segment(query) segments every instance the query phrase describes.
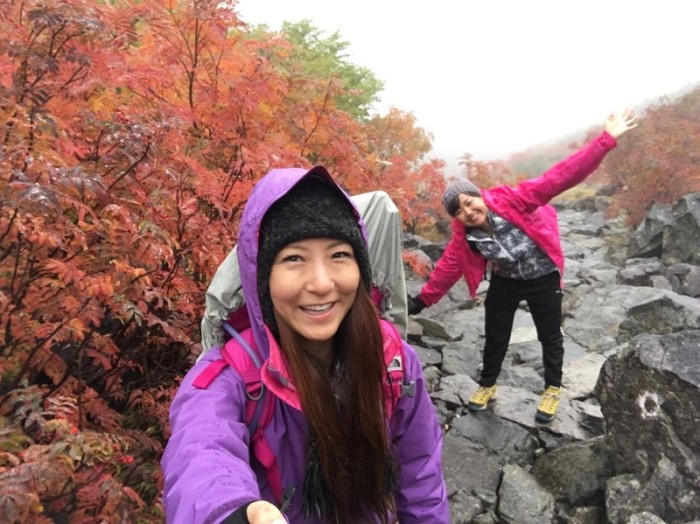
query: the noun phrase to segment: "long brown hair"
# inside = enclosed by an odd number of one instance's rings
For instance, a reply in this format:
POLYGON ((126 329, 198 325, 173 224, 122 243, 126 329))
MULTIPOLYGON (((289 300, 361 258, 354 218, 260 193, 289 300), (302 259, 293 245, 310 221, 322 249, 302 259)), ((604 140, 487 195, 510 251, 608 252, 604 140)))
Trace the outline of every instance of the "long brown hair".
POLYGON ((305 351, 303 341, 281 318, 277 316, 281 351, 288 364, 308 422, 321 470, 330 498, 329 514, 324 516, 332 522, 346 524, 367 520, 365 512, 369 510, 377 516, 383 524, 390 524, 390 514, 395 514, 396 508, 388 473, 394 464, 391 454, 382 383, 385 371, 382 335, 377 311, 364 286, 360 285, 354 303, 334 337, 336 372, 326 370, 305 351))

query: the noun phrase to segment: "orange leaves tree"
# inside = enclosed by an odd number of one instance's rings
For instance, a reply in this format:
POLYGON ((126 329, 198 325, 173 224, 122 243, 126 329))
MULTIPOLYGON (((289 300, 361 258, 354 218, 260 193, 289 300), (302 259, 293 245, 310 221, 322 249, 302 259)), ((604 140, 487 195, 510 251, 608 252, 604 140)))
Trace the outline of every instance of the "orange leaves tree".
POLYGON ((19 1, 6 4, 2 23, 0 112, 4 118, 0 162, 0 242, 0 322, 2 326, 2 366, 0 370, 0 413, 3 418, 2 449, 22 449, 2 462, 0 520, 42 522, 42 515, 73 515, 76 522, 128 513, 147 518, 158 512, 157 501, 158 456, 166 422, 167 396, 158 384, 186 356, 191 341, 192 319, 197 310, 194 260, 187 257, 186 225, 195 213, 180 176, 163 161, 162 149, 170 134, 154 106, 145 104, 124 109, 135 98, 128 88, 128 63, 137 34, 138 11, 85 1, 51 3, 19 1))
MULTIPOLYGON (((252 184, 272 167, 324 163, 354 192, 378 188, 383 180, 374 178, 375 157, 363 107, 371 102, 375 83, 343 82, 338 67, 303 74, 308 63, 281 34, 249 32, 226 2, 170 0, 96 2, 92 0, 7 0, 0 15, 0 123, 0 428, 0 522, 51 522, 57 516, 76 522, 156 521, 161 519, 159 457, 168 434, 167 408, 178 383, 197 353, 204 290, 214 271, 236 240, 237 222, 252 184)), ((391 157, 419 172, 418 155, 391 157)), ((343 47, 324 47, 330 65, 343 47)), ((397 177, 386 181, 400 187, 397 177)))
POLYGON ((415 116, 392 107, 386 115, 373 117, 368 123, 368 138, 371 161, 366 167, 370 179, 376 188, 385 190, 393 199, 400 211, 405 228, 413 234, 432 228, 442 211, 440 200, 445 188, 445 181, 442 172, 445 166, 443 160, 425 158, 431 148, 432 138, 430 134, 415 126, 415 116))
POLYGON ((479 161, 474 159, 473 155, 466 153, 460 158, 459 165, 462 166, 464 176, 474 182, 478 187, 487 188, 499 185, 516 183, 517 179, 503 163, 496 161, 479 161))
POLYGON ((307 20, 296 23, 284 23, 283 30, 284 39, 262 27, 257 28, 253 34, 269 43, 264 54, 284 81, 286 95, 277 110, 277 119, 281 114, 286 116, 274 123, 279 128, 278 139, 289 147, 296 156, 314 164, 324 164, 348 191, 359 192, 374 189, 368 175, 367 161, 369 153, 364 123, 382 85, 368 69, 349 64, 346 54, 348 44, 336 33, 326 37, 307 20))

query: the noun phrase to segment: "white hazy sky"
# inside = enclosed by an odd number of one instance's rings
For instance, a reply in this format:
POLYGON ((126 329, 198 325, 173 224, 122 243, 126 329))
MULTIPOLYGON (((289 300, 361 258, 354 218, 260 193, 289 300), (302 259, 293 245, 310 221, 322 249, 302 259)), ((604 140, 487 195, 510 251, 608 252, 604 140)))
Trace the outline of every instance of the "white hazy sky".
POLYGON ((285 21, 308 19, 328 37, 336 30, 349 44, 349 61, 372 70, 384 84, 379 112, 391 106, 414 113, 419 126, 434 135, 432 156, 446 160, 452 171, 462 153, 469 152, 479 159, 497 158, 603 122, 609 113, 648 101, 700 82, 700 3, 692 0, 430 0, 357 0, 338 2, 331 0, 239 0, 237 12, 247 24, 265 23, 275 31, 285 21))

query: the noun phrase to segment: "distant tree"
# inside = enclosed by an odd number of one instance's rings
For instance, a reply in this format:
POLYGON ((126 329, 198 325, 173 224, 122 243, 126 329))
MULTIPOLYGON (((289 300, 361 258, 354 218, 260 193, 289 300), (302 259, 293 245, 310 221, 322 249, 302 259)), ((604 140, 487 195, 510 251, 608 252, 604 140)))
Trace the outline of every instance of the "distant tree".
POLYGON ((463 175, 472 181, 480 187, 486 188, 509 183, 513 183, 517 181, 507 167, 498 161, 481 161, 474 159, 473 155, 466 153, 459 159, 459 164, 463 169, 463 175))
POLYGON ((505 160, 505 164, 509 170, 515 173, 520 173, 530 178, 538 176, 543 173, 558 161, 567 156, 569 151, 561 151, 551 152, 547 150, 543 150, 539 149, 520 152, 512 155, 505 160))
POLYGON ((648 108, 638 128, 629 133, 617 148, 606 159, 604 165, 606 175, 617 189, 610 211, 614 213, 624 210, 630 225, 635 226, 639 224, 648 210, 655 202, 670 203, 689 193, 700 191, 700 87, 673 101, 668 100, 648 108))
POLYGON ((432 159, 426 160, 426 155, 431 150, 432 136, 417 125, 413 113, 391 108, 386 115, 376 116, 369 120, 366 127, 367 133, 368 147, 375 165, 371 170, 377 187, 386 191, 396 203, 400 210, 404 224, 408 231, 415 233, 420 228, 429 228, 433 226, 441 210, 440 197, 445 187, 443 172, 445 165, 443 161, 432 159))
POLYGON ((407 231, 413 234, 418 234, 435 239, 436 235, 435 227, 439 221, 444 219, 445 212, 441 204, 441 197, 446 187, 443 173, 445 164, 442 160, 435 159, 421 164, 419 168, 409 174, 404 183, 405 192, 401 200, 403 221, 407 231))
POLYGON ((412 113, 402 111, 392 106, 386 114, 373 116, 367 123, 370 152, 379 159, 389 160, 394 157, 401 157, 415 166, 419 164, 431 150, 433 137, 432 135, 416 125, 416 118, 412 113))
MULTIPOLYGON (((329 85, 335 107, 350 114, 355 120, 362 121, 367 118, 383 87, 383 83, 368 68, 351 63, 348 53, 349 42, 345 41, 337 31, 327 36, 307 19, 296 23, 284 22, 280 32, 283 39, 291 45, 287 47, 283 41, 276 41, 287 50, 273 58, 273 63, 287 73, 292 81, 299 78, 320 80, 322 85, 329 85)), ((257 38, 269 38, 272 34, 267 26, 259 26, 253 30, 257 38)))
POLYGON ((511 172, 529 178, 539 176, 555 164, 568 156, 589 139, 593 138, 601 129, 597 129, 595 134, 588 130, 577 132, 561 138, 551 143, 544 144, 527 148, 526 150, 514 153, 506 158, 502 162, 511 172))

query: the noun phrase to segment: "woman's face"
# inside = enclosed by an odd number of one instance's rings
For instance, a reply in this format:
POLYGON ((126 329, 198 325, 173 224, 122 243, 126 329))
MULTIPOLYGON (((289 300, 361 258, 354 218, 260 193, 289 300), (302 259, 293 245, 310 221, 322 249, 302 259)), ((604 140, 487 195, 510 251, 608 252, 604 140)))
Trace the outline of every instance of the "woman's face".
POLYGON ((455 215, 458 220, 468 228, 488 228, 488 209, 483 198, 465 194, 459 194, 459 207, 455 215))
POLYGON ((330 342, 353 304, 360 284, 360 271, 351 245, 338 239, 324 238, 313 238, 290 243, 278 253, 273 262, 270 278, 270 294, 276 316, 281 317, 296 333, 311 342, 330 342))

